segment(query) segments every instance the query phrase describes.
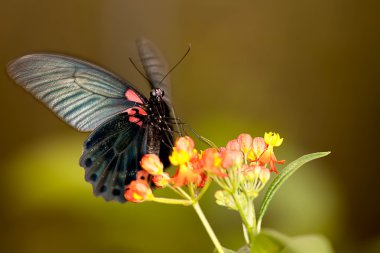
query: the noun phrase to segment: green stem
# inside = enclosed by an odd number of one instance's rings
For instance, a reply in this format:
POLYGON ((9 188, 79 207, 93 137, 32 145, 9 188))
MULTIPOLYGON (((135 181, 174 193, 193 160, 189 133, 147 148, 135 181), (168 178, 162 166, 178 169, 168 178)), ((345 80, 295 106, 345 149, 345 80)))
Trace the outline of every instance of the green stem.
POLYGON ((193 202, 189 200, 177 199, 161 198, 154 197, 153 199, 152 197, 152 201, 160 203, 169 204, 179 204, 187 206, 191 205, 193 202))
POLYGON ((214 232, 211 227, 201 208, 198 202, 196 202, 192 205, 203 224, 206 230, 210 237, 216 248, 219 253, 224 253, 224 251, 214 232))
POLYGON ((211 179, 208 179, 201 191, 198 195, 194 201, 194 202, 198 202, 200 199, 206 192, 212 181, 211 179))
POLYGON ((168 187, 181 196, 189 200, 191 200, 191 197, 180 187, 176 187, 169 185, 168 187))
POLYGON ((232 196, 233 198, 239 213, 242 219, 244 225, 248 233, 249 241, 250 245, 253 241, 254 237, 253 230, 248 221, 244 211, 240 204, 240 203, 235 194, 232 194, 232 196))

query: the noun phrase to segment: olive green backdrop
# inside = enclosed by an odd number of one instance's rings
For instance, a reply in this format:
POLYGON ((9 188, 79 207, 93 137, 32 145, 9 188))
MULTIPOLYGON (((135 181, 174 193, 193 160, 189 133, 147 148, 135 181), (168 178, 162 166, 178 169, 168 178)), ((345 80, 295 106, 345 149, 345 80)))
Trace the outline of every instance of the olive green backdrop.
MULTIPOLYGON (((110 252, 212 252, 213 247, 206 233, 191 208, 159 205, 154 203, 130 204, 107 203, 91 194, 91 186, 83 180, 83 169, 78 165, 82 144, 87 135, 73 130, 9 79, 4 66, 12 59, 31 52, 56 52, 76 56, 99 64, 132 82, 141 91, 148 93, 148 85, 131 65, 128 58, 138 59, 134 43, 137 37, 148 37, 161 49, 170 65, 175 65, 191 42, 191 52, 171 75, 175 108, 180 118, 189 123, 201 134, 222 146, 243 131, 259 137, 266 131, 278 131, 285 139, 283 146, 278 149, 278 157, 290 161, 306 153, 331 150, 330 156, 306 166, 287 182, 275 199, 264 221, 264 227, 270 227, 292 236, 319 232, 330 238, 337 252, 380 252, 379 167, 378 163, 379 123, 379 2, 346 0, 263 1, 253 0, 186 1, 76 0, 59 1, 43 0, 2 0, 0 11, 0 109, 1 113, 0 172, 0 252, 38 252, 110 252)), ((232 212, 214 204, 212 190, 201 203, 223 245, 235 249, 244 243, 239 218, 232 212)))

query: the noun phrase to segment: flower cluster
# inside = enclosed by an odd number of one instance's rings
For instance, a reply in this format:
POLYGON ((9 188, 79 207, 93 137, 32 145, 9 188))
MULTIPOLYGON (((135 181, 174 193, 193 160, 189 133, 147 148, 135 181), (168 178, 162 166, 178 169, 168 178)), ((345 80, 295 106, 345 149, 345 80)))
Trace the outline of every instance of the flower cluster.
POLYGON ((221 188, 215 192, 216 203, 238 212, 241 218, 246 245, 239 250, 254 252, 263 245, 256 247, 257 239, 260 234, 263 216, 274 193, 289 175, 305 162, 320 157, 325 156, 330 152, 320 152, 301 157, 289 166, 274 180, 266 193, 259 210, 254 207, 258 196, 269 181, 272 173, 278 173, 277 164, 283 164, 285 160, 277 160, 273 149, 282 145, 283 139, 276 133, 264 133, 264 137, 253 137, 248 134, 241 134, 235 139, 231 140, 223 147, 217 147, 210 141, 202 137, 200 138, 212 147, 202 151, 195 149, 194 141, 188 136, 177 138, 169 158, 170 163, 177 169, 172 176, 164 171, 164 166, 157 154, 147 154, 142 157, 140 164, 142 169, 137 174, 137 179, 133 181, 126 187, 124 195, 127 201, 138 203, 145 201, 152 201, 169 204, 178 204, 188 206, 192 206, 200 218, 216 248, 217 252, 221 253, 226 252, 218 240, 200 207, 199 201, 212 183, 216 183, 221 188), (182 198, 177 199, 156 197, 153 193, 151 188, 152 184, 157 188, 169 188, 182 198))
POLYGON ((125 193, 125 197, 128 201, 137 202, 154 199, 153 194, 149 187, 148 178, 159 188, 164 188, 169 186, 182 196, 188 199, 196 199, 200 191, 205 185, 208 182, 214 181, 220 185, 223 190, 216 192, 217 203, 235 209, 236 207, 232 200, 232 193, 237 192, 244 192, 247 196, 256 197, 258 193, 264 186, 270 177, 270 172, 277 172, 276 165, 285 161, 278 161, 274 155, 273 148, 281 145, 283 139, 276 133, 265 133, 264 138, 260 137, 253 138, 248 134, 240 134, 237 139, 229 141, 225 147, 217 148, 209 148, 200 152, 194 148, 194 141, 188 136, 177 139, 169 159, 172 165, 178 167, 173 177, 164 171, 164 167, 158 156, 154 154, 145 154, 141 160, 140 164, 143 169, 140 174, 146 173, 144 179, 139 178, 128 186, 125 193), (189 195, 178 189, 184 186, 189 188, 189 195))
POLYGON ((248 134, 241 134, 235 139, 228 142, 225 148, 220 148, 223 159, 228 177, 224 179, 216 179, 215 181, 221 186, 222 190, 217 191, 215 195, 218 204, 237 210, 237 203, 243 208, 249 206, 249 202, 253 201, 258 195, 270 178, 270 173, 273 172, 277 173, 276 164, 281 164, 285 162, 277 160, 274 154, 273 148, 281 145, 283 140, 278 134, 271 133, 265 133, 264 138, 260 137, 253 138, 248 134))

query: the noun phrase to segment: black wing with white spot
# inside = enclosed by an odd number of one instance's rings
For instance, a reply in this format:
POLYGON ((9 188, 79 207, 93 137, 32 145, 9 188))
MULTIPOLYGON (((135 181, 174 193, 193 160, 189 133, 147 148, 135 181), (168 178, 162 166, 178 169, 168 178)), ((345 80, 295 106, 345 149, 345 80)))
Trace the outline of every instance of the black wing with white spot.
POLYGON ((99 126, 88 138, 84 144, 84 150, 80 160, 80 165, 85 168, 85 179, 92 184, 93 188, 94 194, 98 196, 102 196, 105 200, 116 200, 120 202, 125 202, 124 194, 125 186, 129 184, 132 180, 135 180, 137 171, 141 169, 139 162, 143 155, 147 153, 147 129, 135 123, 131 122, 129 113, 121 113, 99 126))

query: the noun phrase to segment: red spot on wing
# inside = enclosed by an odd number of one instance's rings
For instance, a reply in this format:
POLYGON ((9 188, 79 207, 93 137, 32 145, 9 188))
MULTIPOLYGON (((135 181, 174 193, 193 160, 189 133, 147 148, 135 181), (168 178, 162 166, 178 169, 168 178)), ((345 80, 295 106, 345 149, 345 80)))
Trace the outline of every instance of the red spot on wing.
POLYGON ((129 117, 130 115, 129 120, 130 122, 138 124, 140 126, 142 126, 142 122, 141 118, 133 116, 134 115, 147 115, 147 112, 143 109, 139 107, 133 107, 126 109, 124 112, 128 113, 129 117))
POLYGON ((135 92, 131 89, 127 89, 126 93, 125 91, 125 96, 127 99, 127 100, 142 104, 143 104, 143 102, 139 96, 138 96, 136 92, 135 92))

